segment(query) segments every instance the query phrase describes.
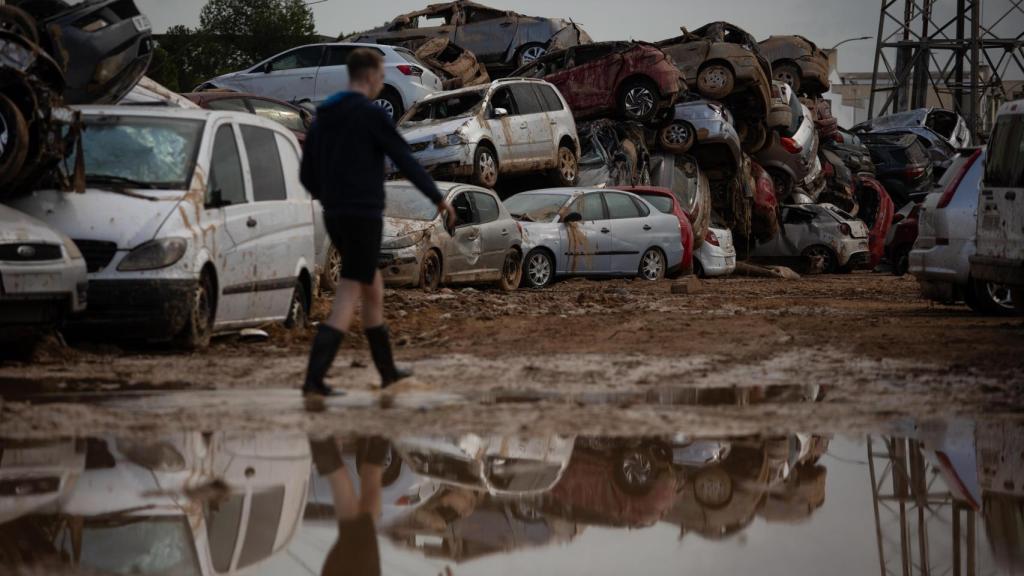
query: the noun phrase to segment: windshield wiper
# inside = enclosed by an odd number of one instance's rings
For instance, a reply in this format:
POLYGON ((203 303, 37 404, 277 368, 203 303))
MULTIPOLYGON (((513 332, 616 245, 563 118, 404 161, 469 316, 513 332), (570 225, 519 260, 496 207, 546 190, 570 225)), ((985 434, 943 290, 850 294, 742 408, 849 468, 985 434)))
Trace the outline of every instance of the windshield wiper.
POLYGON ((127 187, 143 189, 158 189, 159 183, 154 183, 144 182, 121 176, 105 174, 86 174, 87 183, 113 184, 127 187))

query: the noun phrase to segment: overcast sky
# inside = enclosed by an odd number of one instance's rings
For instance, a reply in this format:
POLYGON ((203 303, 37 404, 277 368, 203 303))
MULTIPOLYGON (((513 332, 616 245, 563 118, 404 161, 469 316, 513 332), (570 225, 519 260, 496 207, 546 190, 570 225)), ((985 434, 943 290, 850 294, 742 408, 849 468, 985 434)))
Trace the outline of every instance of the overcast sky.
MULTIPOLYGON (((654 41, 677 35, 680 26, 695 29, 710 21, 725 20, 744 28, 759 39, 775 34, 802 34, 826 49, 849 37, 875 35, 878 24, 878 2, 873 0, 575 0, 483 0, 481 3, 530 15, 571 18, 581 25, 595 40, 632 39, 654 41)), ((354 32, 377 26, 402 13, 419 9, 436 0, 393 0, 381 1, 328 0, 313 6, 318 32, 325 35, 354 32)), ((175 24, 197 26, 199 10, 206 0, 136 0, 141 10, 149 16, 158 33, 175 24)), ((840 52, 839 71, 871 71, 874 46, 869 40, 845 45, 840 52)))

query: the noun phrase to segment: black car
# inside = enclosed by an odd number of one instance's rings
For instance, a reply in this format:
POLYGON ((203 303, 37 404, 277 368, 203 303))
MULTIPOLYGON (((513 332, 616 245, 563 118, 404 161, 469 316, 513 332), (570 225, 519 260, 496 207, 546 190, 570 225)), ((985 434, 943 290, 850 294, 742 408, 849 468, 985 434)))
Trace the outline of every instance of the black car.
POLYGON ((913 200, 920 200, 934 188, 934 173, 931 159, 928 152, 915 134, 898 134, 870 133, 859 136, 869 150, 876 169, 877 176, 891 196, 896 206, 903 206, 913 200))

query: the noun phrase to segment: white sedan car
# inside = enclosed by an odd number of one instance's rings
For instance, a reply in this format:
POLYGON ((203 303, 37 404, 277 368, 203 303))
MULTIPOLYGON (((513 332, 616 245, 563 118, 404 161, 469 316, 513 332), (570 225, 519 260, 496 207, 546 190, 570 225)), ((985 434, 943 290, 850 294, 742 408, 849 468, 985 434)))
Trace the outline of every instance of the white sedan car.
POLYGON ((737 253, 734 246, 732 234, 730 229, 711 227, 706 234, 704 242, 694 255, 694 272, 699 277, 705 278, 726 276, 730 275, 735 271, 736 265, 737 253))

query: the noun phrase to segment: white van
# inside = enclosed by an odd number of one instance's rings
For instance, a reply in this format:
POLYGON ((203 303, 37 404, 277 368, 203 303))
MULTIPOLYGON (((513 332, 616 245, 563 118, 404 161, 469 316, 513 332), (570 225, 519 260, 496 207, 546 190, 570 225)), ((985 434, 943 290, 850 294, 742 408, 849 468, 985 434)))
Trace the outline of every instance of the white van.
POLYGON ((314 266, 314 205, 299 181, 300 148, 294 135, 279 124, 248 113, 133 107, 82 107, 86 193, 39 191, 14 202, 14 206, 71 237, 84 256, 88 270, 90 305, 81 323, 116 330, 119 337, 175 341, 191 350, 207 345, 212 334, 281 320, 288 325, 305 324, 312 299, 314 266))
POLYGON ((1003 105, 988 145, 988 154, 977 212, 977 251, 971 259, 971 275, 980 280, 1009 285, 1015 307, 1019 310, 1024 308, 1024 99, 1003 105))

